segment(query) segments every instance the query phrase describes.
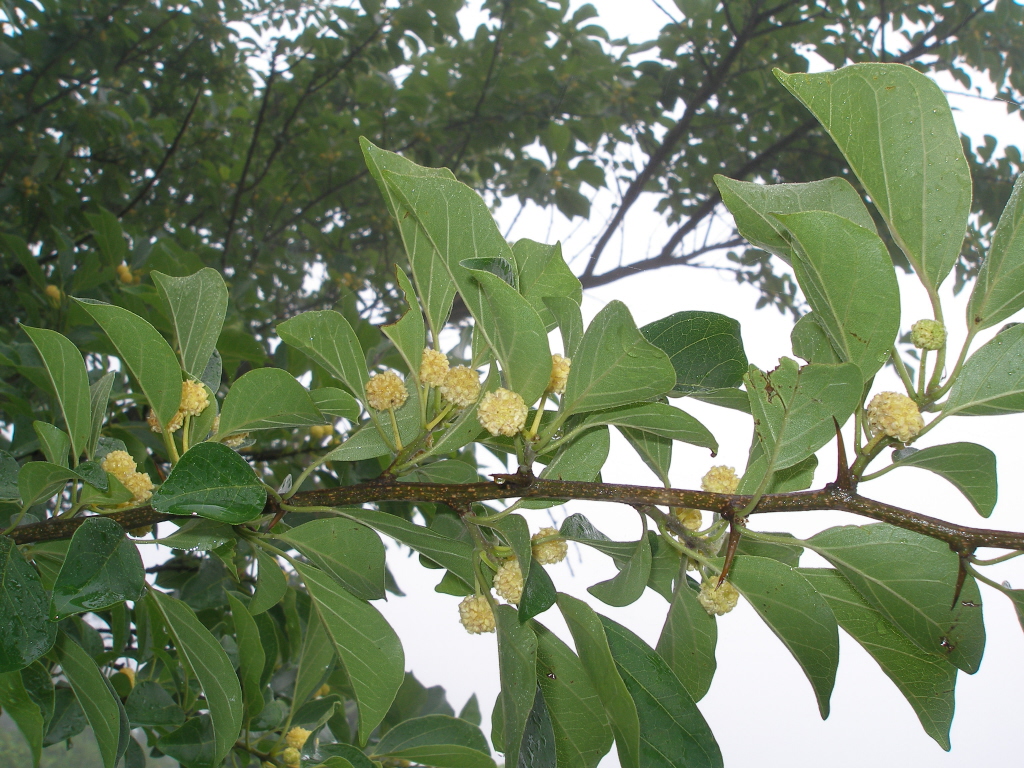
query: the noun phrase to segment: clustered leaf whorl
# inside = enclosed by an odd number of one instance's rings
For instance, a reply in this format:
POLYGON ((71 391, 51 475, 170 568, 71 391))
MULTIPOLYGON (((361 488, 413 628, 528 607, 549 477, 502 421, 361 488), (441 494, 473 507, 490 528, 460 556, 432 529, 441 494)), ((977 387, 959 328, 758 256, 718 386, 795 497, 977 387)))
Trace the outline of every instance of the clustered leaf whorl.
POLYGON ((516 605, 520 603, 524 586, 524 580, 520 565, 516 557, 504 562, 495 575, 493 585, 496 593, 510 603, 516 605))
POLYGON ((486 597, 482 595, 471 595, 464 598, 459 606, 460 621, 468 632, 472 634, 490 633, 495 631, 495 621, 492 609, 486 597))
POLYGON ((401 377, 395 371, 389 370, 373 375, 365 386, 368 405, 375 410, 382 411, 401 408, 408 398, 408 391, 401 377))
POLYGON ((701 480, 702 489, 707 492, 726 494, 735 494, 738 487, 740 479, 736 474, 736 470, 732 467, 724 465, 712 466, 701 480))
POLYGON ((447 371, 439 388, 442 398, 460 408, 469 407, 478 397, 481 390, 478 372, 466 366, 456 366, 447 371))
POLYGON ((939 350, 945 346, 947 335, 946 328, 941 322, 931 319, 922 319, 913 324, 911 328, 911 340, 915 347, 925 350, 939 350))
POLYGON ((449 362, 447 356, 441 352, 430 348, 425 348, 422 353, 419 377, 422 384, 431 387, 441 387, 449 370, 449 362))
POLYGON ((738 603, 739 594, 735 587, 727 581, 722 583, 721 586, 716 586, 716 580, 703 582, 697 600, 709 615, 723 615, 734 609, 738 603))
POLYGON ((542 565, 554 564, 560 562, 566 557, 568 549, 567 542, 561 538, 553 539, 546 541, 537 541, 540 539, 544 539, 550 536, 559 536, 558 530, 552 527, 544 527, 532 536, 532 553, 535 560, 542 565))
POLYGON ((905 443, 914 439, 924 427, 924 422, 917 405, 911 398, 904 394, 896 392, 882 392, 875 395, 870 402, 867 409, 868 427, 873 436, 881 433, 905 443))
POLYGON ((557 353, 552 354, 552 368, 547 390, 548 393, 559 394, 563 394, 565 390, 571 366, 571 360, 557 353))
POLYGON ((519 394, 503 388, 499 388, 485 394, 478 408, 477 415, 482 426, 494 436, 502 435, 508 437, 512 437, 521 431, 525 425, 528 413, 528 409, 523 399, 519 394))

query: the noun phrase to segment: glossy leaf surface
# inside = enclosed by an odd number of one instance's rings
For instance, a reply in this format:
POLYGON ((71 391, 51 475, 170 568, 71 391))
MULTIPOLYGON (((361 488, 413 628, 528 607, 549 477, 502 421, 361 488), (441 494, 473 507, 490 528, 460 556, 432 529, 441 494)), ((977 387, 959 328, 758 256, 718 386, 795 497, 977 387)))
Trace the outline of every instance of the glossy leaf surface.
POLYGON ((228 304, 228 291, 223 278, 217 270, 207 267, 186 277, 172 277, 153 270, 150 275, 161 295, 169 307, 184 370, 195 379, 200 380, 214 351, 223 326, 228 304))
POLYGON ((645 338, 668 355, 676 374, 673 394, 686 394, 739 386, 747 367, 747 359, 743 346, 739 323, 734 319, 718 313, 701 311, 678 312, 644 326, 641 331, 645 338))
POLYGON ((261 368, 249 372, 234 382, 224 400, 220 415, 218 438, 225 437, 233 433, 267 429, 320 425, 324 423, 324 418, 307 391, 290 373, 278 368, 261 368))
POLYGON ((151 500, 151 505, 159 511, 183 515, 195 514, 220 522, 236 524, 251 520, 261 515, 266 499, 267 492, 247 462, 233 450, 220 443, 199 443, 185 453, 151 500))
POLYGON ((123 528, 112 520, 101 517, 92 517, 85 520, 75 531, 64 563, 54 585, 50 616, 52 620, 62 619, 72 614, 103 609, 127 600, 138 600, 145 588, 145 572, 141 556, 136 545, 128 539, 123 528))
POLYGON ((56 637, 56 624, 49 621, 49 599, 41 584, 36 570, 25 560, 12 540, 5 536, 0 536, 0 615, 7 617, 0 624, 0 673, 21 670, 50 649, 56 637))

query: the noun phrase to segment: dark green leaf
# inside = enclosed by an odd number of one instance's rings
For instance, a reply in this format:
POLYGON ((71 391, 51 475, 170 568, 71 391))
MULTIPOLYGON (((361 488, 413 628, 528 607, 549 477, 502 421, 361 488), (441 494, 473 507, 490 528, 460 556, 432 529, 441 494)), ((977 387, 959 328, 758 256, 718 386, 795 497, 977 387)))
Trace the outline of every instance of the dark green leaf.
POLYGON ((529 715, 521 744, 519 759, 519 765, 523 768, 556 768, 557 758, 553 725, 542 692, 538 686, 535 694, 534 703, 529 715))
POLYGON ((226 543, 235 539, 236 535, 229 525, 205 519, 194 519, 186 521, 173 533, 156 541, 171 549, 210 551, 217 549, 226 543))
POLYGON ((358 422, 361 411, 361 407, 356 399, 342 389, 333 387, 323 387, 308 391, 317 408, 326 416, 347 419, 354 424, 358 422))
POLYGON ((224 400, 220 415, 221 419, 217 435, 219 439, 238 432, 317 425, 325 423, 323 416, 312 400, 308 391, 288 372, 278 368, 259 368, 246 373, 231 386, 224 400))
MULTIPOLYGON (((553 313, 546 300, 551 299, 571 301, 578 307, 582 299, 582 287, 579 280, 566 264, 561 251, 561 244, 547 245, 524 238, 519 240, 512 246, 519 272, 520 291, 542 318, 548 331, 561 324, 558 315, 553 313)), ((571 357, 572 352, 567 352, 567 356, 571 357)), ((565 349, 571 348, 566 344, 565 349)))
POLYGON ((175 701, 163 686, 152 680, 138 680, 125 701, 125 710, 132 727, 146 726, 157 727, 177 727, 185 722, 185 712, 175 701))
POLYGON ((974 415, 998 415, 1024 411, 1024 323, 1004 329, 998 335, 972 354, 966 361, 943 406, 943 412, 947 414, 974 415))
POLYGON ((975 330, 981 330, 992 326, 1011 316, 1024 307, 1024 228, 1024 173, 1015 180, 1012 192, 1000 217, 998 225, 992 237, 991 246, 982 264, 968 304, 967 315, 969 327, 975 330))
POLYGON ((5 536, 0 536, 0 616, 6 617, 0 623, 0 673, 21 670, 51 648, 56 636, 56 624, 49 621, 49 599, 34 568, 26 562, 12 540, 5 536))
POLYGON ((276 332, 285 343, 300 350, 328 370, 331 374, 344 383, 361 401, 365 396, 365 385, 369 379, 364 354, 354 331, 344 316, 332 310, 323 310, 303 313, 277 325, 276 332))
POLYGON ((71 448, 70 440, 64 431, 46 422, 34 421, 32 425, 40 443, 41 448, 47 461, 63 467, 69 467, 69 455, 71 448))
POLYGON ((214 722, 210 715, 202 714, 188 720, 177 729, 159 738, 157 745, 162 752, 176 760, 185 768, 216 768, 222 764, 214 722))
POLYGON ((981 516, 988 517, 996 505, 997 495, 996 456, 988 448, 972 443, 961 442, 924 448, 894 462, 894 466, 911 466, 928 470, 945 478, 960 490, 981 516))
MULTIPOLYGON (((623 436, 644 462, 666 487, 671 487, 671 482, 668 475, 671 464, 673 443, 671 439, 647 432, 625 427, 619 427, 623 436)), ((746 400, 746 394, 742 395, 746 400)))
POLYGON ((581 420, 580 425, 608 424, 621 429, 626 428, 636 431, 641 431, 678 441, 707 448, 715 454, 718 450, 718 443, 709 430, 695 418, 686 412, 665 403, 642 403, 589 413, 581 420))
POLYGON ((228 304, 228 292, 224 280, 216 270, 208 267, 186 277, 171 277, 156 271, 150 271, 151 278, 169 307, 184 370, 195 379, 201 379, 214 351, 221 332, 228 304))
POLYGON ((651 546, 645 534, 636 543, 632 555, 616 576, 609 580, 594 585, 588 588, 588 592, 607 604, 620 607, 633 603, 643 594, 650 576, 652 560, 651 546))
POLYGON ((292 698, 292 713, 296 712, 301 705, 316 691, 321 687, 327 677, 333 663, 335 655, 334 646, 324 627, 323 622, 317 621, 313 615, 307 625, 298 664, 292 698))
POLYGON ((93 458, 96 450, 102 428, 109 404, 109 398, 115 377, 115 372, 109 371, 93 383, 90 387, 91 425, 89 438, 85 452, 88 457, 93 458))
POLYGON ((418 381, 422 352, 426 345, 426 327, 415 291, 408 277, 400 267, 395 266, 398 286, 402 289, 409 309, 396 323, 381 326, 381 330, 392 342, 403 358, 412 376, 418 381))
POLYGON ((364 600, 384 598, 384 575, 385 551, 379 536, 365 525, 343 518, 326 518, 306 523, 277 536, 283 541, 296 548, 320 568, 334 577, 352 594, 364 600))
POLYGON ((7 500, 20 501, 20 496, 18 486, 18 475, 21 468, 16 459, 7 451, 0 450, 0 500, 7 500))
POLYGON ((81 351, 66 337, 54 331, 22 326, 38 352, 54 390, 69 432, 74 458, 78 458, 86 451, 92 428, 88 376, 81 351))
POLYGON ((641 332, 645 338, 668 355, 677 376, 673 394, 686 394, 722 388, 738 387, 747 368, 747 360, 742 342, 739 323, 734 319, 717 313, 698 311, 682 311, 643 326, 641 332))
POLYGON ((584 334, 582 314, 578 303, 571 299, 564 297, 553 296, 543 298, 544 305, 553 316, 560 330, 566 357, 572 359, 575 355, 584 334))
POLYGON ((154 495, 150 503, 157 511, 183 515, 195 514, 220 522, 236 524, 254 519, 262 513, 267 492, 245 459, 231 449, 218 443, 206 442, 194 446, 182 456, 167 479, 154 495))
POLYGON ((62 742, 79 734, 87 727, 88 722, 82 709, 72 690, 66 685, 55 687, 54 696, 54 713, 43 741, 43 746, 48 746, 62 742))
POLYGON ((258 716, 265 704, 262 693, 261 678, 266 660, 257 625, 243 603, 228 592, 227 597, 231 611, 238 648, 239 670, 245 707, 246 719, 252 719, 258 716))
POLYGON ((518 606, 519 620, 525 622, 545 611, 555 604, 557 597, 557 593, 549 575, 543 566, 534 561, 526 578, 520 602, 518 606))
POLYGON ((716 620, 706 612, 697 600, 699 585, 688 577, 679 579, 657 646, 657 651, 677 677, 694 701, 702 699, 709 689, 717 667, 715 652, 718 634, 716 620))
MULTIPOLYGON (((599 426, 583 432, 579 432, 557 443, 557 451, 540 473, 540 478, 572 481, 592 481, 597 478, 608 456, 610 448, 610 436, 607 426, 599 426)), ((520 503, 521 507, 529 509, 547 508, 563 503, 559 501, 524 500, 520 503)))
POLYGON ((514 609, 508 606, 499 606, 494 610, 498 637, 499 670, 501 683, 502 728, 506 765, 520 765, 520 751, 528 719, 533 706, 536 688, 537 649, 538 641, 531 627, 520 623, 514 609))
POLYGON ((814 312, 808 312, 797 321, 791 333, 791 339, 793 354, 809 363, 836 364, 843 362, 833 347, 828 335, 816 319, 814 312))
POLYGON ((125 261, 127 254, 127 244, 118 217, 102 206, 98 206, 98 213, 88 213, 84 214, 92 229, 92 233, 100 252, 108 266, 118 265, 125 261))
POLYGON ((444 715, 429 715, 404 721, 387 732, 373 749, 373 757, 409 760, 438 768, 493 768, 495 764, 490 757, 487 742, 480 729, 464 720, 444 715))
POLYGON ((254 616, 262 613, 280 602, 287 589, 287 582, 284 574, 275 559, 258 548, 256 554, 258 569, 256 589, 248 608, 249 612, 254 616))
POLYGON ((46 724, 39 706, 32 701, 23 683, 21 672, 0 673, 0 708, 14 720, 29 746, 32 757, 32 765, 38 767, 41 755, 43 735, 46 724))

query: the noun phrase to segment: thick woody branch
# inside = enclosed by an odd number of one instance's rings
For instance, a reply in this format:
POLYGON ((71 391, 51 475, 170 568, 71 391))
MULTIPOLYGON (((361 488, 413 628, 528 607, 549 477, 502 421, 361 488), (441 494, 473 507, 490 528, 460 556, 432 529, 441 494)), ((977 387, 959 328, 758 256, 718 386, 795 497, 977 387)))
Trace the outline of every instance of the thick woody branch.
MULTIPOLYGON (((288 507, 317 506, 343 507, 375 502, 394 501, 437 503, 460 509, 477 502, 518 498, 565 501, 586 500, 626 504, 696 508, 729 515, 744 507, 753 499, 749 496, 721 494, 690 490, 589 482, 578 482, 538 479, 522 475, 496 475, 494 481, 464 484, 407 483, 374 481, 357 485, 297 493, 289 500, 288 507)), ((764 495, 751 514, 806 511, 845 511, 919 533, 946 542, 954 552, 963 553, 982 547, 1024 551, 1024 533, 961 526, 873 500, 831 484, 820 490, 764 495)), ((8 534, 17 544, 69 539, 86 517, 67 520, 52 520, 16 528, 8 534)), ((170 520, 185 521, 190 517, 159 512, 150 506, 105 515, 128 530, 170 520)), ((268 515, 277 515, 283 511, 272 496, 263 512, 268 515)))

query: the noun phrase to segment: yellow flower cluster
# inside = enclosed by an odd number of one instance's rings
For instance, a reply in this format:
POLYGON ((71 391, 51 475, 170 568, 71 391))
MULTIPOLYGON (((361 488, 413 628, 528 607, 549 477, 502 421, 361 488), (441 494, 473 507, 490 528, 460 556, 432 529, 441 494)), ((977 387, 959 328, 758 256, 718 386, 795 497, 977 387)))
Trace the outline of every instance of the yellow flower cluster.
POLYGON ((330 694, 331 690, 330 685, 325 683, 314 693, 314 698, 319 698, 330 694))
POLYGON ((494 436, 501 435, 511 437, 521 431, 525 425, 528 413, 528 408, 520 395, 505 388, 499 388, 485 394, 478 408, 477 416, 482 426, 494 436))
POLYGON ((378 411, 401 408, 405 403, 408 397, 408 391, 401 377, 395 371, 389 370, 373 376, 366 385, 366 395, 369 406, 378 411))
MULTIPOLYGON (((168 426, 168 431, 173 433, 181 428, 186 416, 199 416, 209 405, 209 396, 204 385, 199 382, 190 379, 182 382, 181 398, 178 410, 168 426)), ((147 416, 147 422, 153 432, 161 433, 163 429, 154 411, 151 408, 147 416)))
POLYGON ((941 322, 931 319, 923 319, 911 325, 911 339, 915 347, 925 350, 939 350, 945 346, 947 334, 945 326, 941 322))
POLYGON ((57 286, 52 284, 47 284, 44 289, 44 293, 49 299, 52 306, 57 307, 59 306, 64 296, 64 292, 57 286))
POLYGON ((101 463, 102 470, 114 475, 133 495, 133 502, 140 503, 147 501, 151 498, 154 485, 147 473, 138 473, 136 461, 126 451, 116 450, 107 454, 101 463))
POLYGON ((324 438, 332 435, 334 431, 334 425, 312 425, 309 430, 311 438, 315 441, 322 441, 324 438))
POLYGON ((445 354, 437 350, 425 348, 422 353, 419 374, 420 382, 429 387, 441 387, 449 370, 449 361, 445 354))
POLYGON ((135 685, 135 670, 126 666, 119 669, 118 672, 123 675, 128 679, 130 684, 133 689, 135 685))
POLYGON ((701 480, 702 489, 707 492, 726 494, 734 494, 738 487, 740 479, 737 475, 733 467, 722 465, 711 467, 701 480))
POLYGON ((542 565, 555 564, 562 561, 566 557, 568 549, 567 542, 562 538, 537 543, 537 540, 551 536, 558 536, 558 530, 552 527, 544 527, 531 537, 532 549, 533 558, 542 565))
POLYGON ((898 392, 880 392, 873 397, 867 408, 868 427, 873 436, 881 433, 905 443, 915 438, 924 427, 924 422, 916 403, 906 395, 898 392))
POLYGON ((225 438, 222 442, 225 446, 235 449, 238 448, 249 439, 249 432, 242 432, 225 438))
POLYGON ((717 580, 703 582, 697 600, 709 615, 723 615, 734 609, 738 603, 739 594, 735 587, 727 581, 722 583, 720 587, 716 586, 717 580))
POLYGON ((290 748, 301 749, 304 745, 312 732, 309 730, 299 727, 292 727, 285 737, 285 741, 290 748))
POLYGON ((700 529, 702 525, 702 514, 700 510, 689 508, 673 508, 672 513, 686 529, 692 531, 696 531, 700 529))
POLYGON ((495 619, 489 603, 486 597, 482 595, 472 595, 464 598, 459 606, 460 621, 468 632, 472 634, 490 633, 495 631, 495 619))
POLYGON ((495 575, 493 582, 496 593, 511 604, 518 605, 522 597, 524 581, 520 565, 516 557, 504 562, 495 575))
POLYGON ((466 366, 457 366, 447 371, 439 388, 442 396, 445 400, 452 403, 459 408, 465 408, 471 405, 478 398, 480 391, 479 375, 476 371, 466 366))
POLYGON ((552 368, 547 390, 548 393, 560 394, 564 393, 571 366, 571 360, 556 353, 552 355, 552 368))
POLYGON ((282 762, 289 768, 297 768, 300 766, 301 758, 301 754, 299 750, 293 747, 287 747, 281 754, 282 762))
POLYGON ((116 266, 117 275, 120 282, 127 285, 138 284, 140 281, 139 275, 133 272, 127 264, 122 263, 116 266))

